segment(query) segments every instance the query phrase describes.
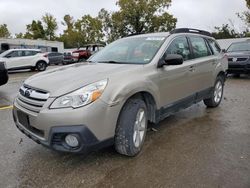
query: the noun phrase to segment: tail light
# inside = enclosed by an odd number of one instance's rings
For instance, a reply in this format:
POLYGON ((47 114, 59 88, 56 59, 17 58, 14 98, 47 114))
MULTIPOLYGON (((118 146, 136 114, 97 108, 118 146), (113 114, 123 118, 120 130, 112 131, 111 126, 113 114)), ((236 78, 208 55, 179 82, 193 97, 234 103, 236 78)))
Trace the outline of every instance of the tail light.
POLYGON ((46 58, 48 58, 48 54, 46 54, 42 55, 46 58))

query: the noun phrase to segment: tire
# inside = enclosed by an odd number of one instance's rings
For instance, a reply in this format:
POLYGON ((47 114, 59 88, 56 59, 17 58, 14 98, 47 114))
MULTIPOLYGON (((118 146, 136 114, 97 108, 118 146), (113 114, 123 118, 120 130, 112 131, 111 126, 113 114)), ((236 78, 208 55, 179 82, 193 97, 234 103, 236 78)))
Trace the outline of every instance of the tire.
POLYGON ((145 103, 142 99, 138 98, 133 98, 128 100, 122 109, 118 120, 116 129, 115 138, 115 148, 118 153, 128 156, 136 156, 142 149, 143 144, 145 139, 147 128, 148 119, 147 116, 147 108, 145 103))
POLYGON ((38 63, 37 61, 36 68, 38 71, 45 71, 47 67, 47 63, 43 61, 39 61, 38 63))
POLYGON ((204 104, 209 108, 214 108, 220 105, 221 102, 223 97, 224 89, 224 78, 222 76, 218 76, 215 83, 212 93, 213 93, 212 97, 208 98, 209 99, 204 99, 204 104))

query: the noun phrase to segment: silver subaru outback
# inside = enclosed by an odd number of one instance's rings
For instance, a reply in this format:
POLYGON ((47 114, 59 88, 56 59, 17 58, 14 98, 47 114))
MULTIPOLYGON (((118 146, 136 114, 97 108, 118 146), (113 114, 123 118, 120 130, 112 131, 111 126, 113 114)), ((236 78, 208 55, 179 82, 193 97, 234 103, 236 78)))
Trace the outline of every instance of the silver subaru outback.
POLYGON ((171 114, 198 102, 203 101, 207 107, 217 107, 221 102, 223 95, 223 90, 228 62, 214 38, 208 32, 200 30, 183 28, 175 30, 169 33, 157 33, 132 36, 115 41, 91 57, 88 62, 62 67, 37 74, 27 79, 22 86, 14 102, 13 116, 18 129, 36 142, 54 150, 73 153, 86 152, 108 146, 113 145, 119 153, 129 156, 135 156, 141 151, 146 135, 148 122, 157 123, 171 114))

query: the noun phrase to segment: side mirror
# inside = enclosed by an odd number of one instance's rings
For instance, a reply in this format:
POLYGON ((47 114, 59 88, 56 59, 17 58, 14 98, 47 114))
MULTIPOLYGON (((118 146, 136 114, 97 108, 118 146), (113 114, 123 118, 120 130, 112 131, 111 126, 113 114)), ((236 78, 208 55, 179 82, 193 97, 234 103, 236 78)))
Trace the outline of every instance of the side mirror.
POLYGON ((226 53, 226 49, 222 49, 222 52, 225 53, 226 53))
POLYGON ((168 54, 166 57, 159 61, 158 66, 158 67, 162 67, 166 65, 179 65, 183 64, 183 60, 184 61, 182 56, 178 54, 168 54))

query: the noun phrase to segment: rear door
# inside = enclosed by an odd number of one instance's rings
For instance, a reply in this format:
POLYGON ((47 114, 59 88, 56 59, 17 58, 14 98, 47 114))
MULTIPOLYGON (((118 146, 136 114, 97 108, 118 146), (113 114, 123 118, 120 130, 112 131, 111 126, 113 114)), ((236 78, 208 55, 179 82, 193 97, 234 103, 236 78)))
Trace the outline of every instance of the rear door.
POLYGON ((207 41, 203 37, 199 36, 193 36, 195 35, 191 36, 188 36, 193 56, 194 69, 193 72, 194 81, 193 83, 194 85, 192 87, 194 91, 199 92, 203 92, 213 86, 213 67, 217 57, 212 55, 213 54, 210 47, 209 46, 207 41))
POLYGON ((23 56, 22 59, 23 64, 27 67, 35 66, 37 58, 36 59, 36 55, 40 52, 36 51, 28 50, 24 50, 22 56, 23 56))

